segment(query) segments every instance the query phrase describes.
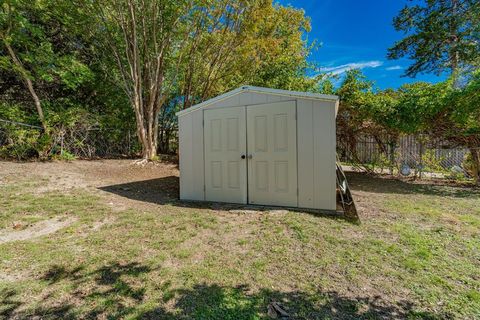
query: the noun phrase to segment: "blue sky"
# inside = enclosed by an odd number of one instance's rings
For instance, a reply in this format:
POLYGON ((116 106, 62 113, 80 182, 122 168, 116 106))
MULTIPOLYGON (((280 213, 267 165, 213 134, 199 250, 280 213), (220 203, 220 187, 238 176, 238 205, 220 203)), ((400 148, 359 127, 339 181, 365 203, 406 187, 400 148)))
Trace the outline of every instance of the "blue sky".
POLYGON ((437 82, 444 79, 431 74, 417 75, 416 79, 401 76, 410 63, 409 59, 395 60, 390 60, 386 58, 388 48, 393 45, 395 41, 402 39, 403 34, 394 30, 392 23, 393 18, 404 6, 407 0, 286 0, 277 0, 278 3, 304 9, 307 16, 311 18, 312 29, 308 36, 310 41, 315 39, 322 44, 320 48, 314 51, 310 59, 314 61, 327 71, 340 74, 349 68, 355 67, 361 69, 369 79, 374 81, 377 86, 383 89, 390 87, 396 88, 405 83, 421 81, 437 82))

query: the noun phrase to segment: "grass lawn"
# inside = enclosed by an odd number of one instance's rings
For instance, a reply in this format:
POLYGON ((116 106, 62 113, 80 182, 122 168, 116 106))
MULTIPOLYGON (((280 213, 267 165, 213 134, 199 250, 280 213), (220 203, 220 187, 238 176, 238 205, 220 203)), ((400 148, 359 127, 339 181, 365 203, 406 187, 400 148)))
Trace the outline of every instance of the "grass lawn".
POLYGON ((480 318, 480 190, 464 187, 429 184, 418 184, 354 174, 348 174, 362 223, 356 224, 337 218, 317 214, 276 210, 255 211, 214 204, 181 203, 175 197, 176 176, 167 175, 144 182, 134 182, 137 175, 147 177, 158 173, 158 167, 136 171, 128 161, 111 163, 106 161, 40 164, 1 164, 0 169, 0 235, 25 230, 42 221, 71 221, 68 225, 50 234, 23 240, 0 243, 0 318, 49 318, 254 319, 267 318, 267 305, 273 301, 280 302, 293 319, 404 319, 469 319, 480 318), (116 172, 101 171, 110 165, 116 172), (56 176, 69 169, 62 179, 56 176), (88 172, 93 165, 99 172, 88 172), (65 178, 75 180, 67 185, 65 178), (52 174, 43 174, 47 168, 52 174))

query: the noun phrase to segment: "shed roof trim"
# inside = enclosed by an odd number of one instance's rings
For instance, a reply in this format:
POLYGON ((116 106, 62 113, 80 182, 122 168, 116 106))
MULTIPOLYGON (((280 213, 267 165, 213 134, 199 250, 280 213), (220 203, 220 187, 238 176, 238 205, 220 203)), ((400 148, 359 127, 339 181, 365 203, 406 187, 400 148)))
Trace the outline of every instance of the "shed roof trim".
POLYGON ((177 117, 205 107, 212 104, 226 99, 234 96, 240 93, 246 92, 261 93, 275 95, 297 97, 301 98, 310 99, 332 101, 338 101, 339 97, 335 95, 330 95, 314 93, 294 91, 285 90, 268 88, 251 86, 243 86, 218 96, 210 99, 186 109, 180 111, 176 113, 177 117))

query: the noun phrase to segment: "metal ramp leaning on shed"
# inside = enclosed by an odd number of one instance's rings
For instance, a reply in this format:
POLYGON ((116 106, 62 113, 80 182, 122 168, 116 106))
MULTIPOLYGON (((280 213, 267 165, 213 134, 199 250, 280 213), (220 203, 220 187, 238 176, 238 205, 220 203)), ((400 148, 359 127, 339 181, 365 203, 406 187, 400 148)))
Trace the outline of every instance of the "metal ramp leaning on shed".
POLYGON ((336 167, 336 172, 337 188, 339 197, 339 201, 342 207, 345 217, 349 219, 355 220, 359 220, 359 217, 357 211, 347 180, 340 163, 337 158, 336 167))

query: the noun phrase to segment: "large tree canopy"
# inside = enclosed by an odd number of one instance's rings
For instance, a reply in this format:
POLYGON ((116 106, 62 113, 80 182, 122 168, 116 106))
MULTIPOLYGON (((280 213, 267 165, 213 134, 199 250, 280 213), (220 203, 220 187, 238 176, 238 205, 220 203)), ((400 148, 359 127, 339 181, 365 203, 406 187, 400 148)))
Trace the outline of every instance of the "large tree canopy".
MULTIPOLYGON (((316 81, 305 76, 306 58, 310 50, 302 34, 309 29, 309 24, 302 11, 275 5, 271 1, 259 0, 216 0, 212 1, 202 0, 163 1, 145 0, 96 0, 90 8, 90 15, 96 19, 96 25, 93 29, 97 42, 103 50, 105 61, 109 55, 115 62, 108 64, 113 77, 117 78, 129 100, 135 114, 138 138, 142 146, 142 154, 145 159, 152 159, 156 156, 158 140, 158 119, 162 109, 169 106, 172 101, 182 102, 183 108, 244 83, 299 89, 313 86, 316 81)), ((86 7, 91 3, 85 2, 86 7)))
POLYGON ((395 29, 404 33, 405 38, 395 43, 388 51, 388 58, 395 59, 406 57, 414 61, 405 71, 405 75, 413 77, 420 73, 437 73, 457 71, 459 68, 478 63, 480 58, 480 2, 476 0, 410 0, 412 5, 407 5, 393 21, 395 29))
POLYGON ((424 72, 452 72, 452 79, 435 85, 421 82, 405 85, 398 89, 379 90, 358 69, 347 72, 337 86, 327 75, 309 76, 314 68, 307 58, 316 43, 307 41, 311 23, 303 11, 268 0, 119 0, 4 0, 0 6, 0 118, 44 127, 45 134, 14 128, 5 134, 0 131, 0 144, 7 140, 6 147, 0 145, 0 155, 13 153, 18 158, 44 154, 55 155, 64 151, 64 137, 71 135, 68 150, 88 150, 84 154, 92 154, 91 149, 107 149, 116 144, 116 154, 139 154, 145 159, 155 158, 158 151, 168 153, 175 144, 176 119, 175 112, 244 84, 294 90, 336 93, 341 99, 337 121, 339 141, 354 145, 362 135, 373 136, 383 149, 393 150, 400 134, 424 134, 470 149, 475 170, 480 171, 479 136, 479 74, 473 71, 480 65, 480 3, 472 0, 433 0, 411 1, 395 19, 394 26, 405 33, 405 38, 396 43, 389 51, 389 58, 409 57, 414 61, 405 74, 412 76, 424 72), (92 136, 102 137, 98 146, 91 147, 92 136), (34 152, 27 144, 34 140, 34 152), (456 71, 466 71, 459 78, 456 71), (131 142, 130 131, 136 135, 131 142))
MULTIPOLYGON (((166 140, 170 139, 174 112, 243 84, 251 84, 289 89, 314 90, 316 81, 305 75, 309 66, 306 61, 311 47, 304 38, 309 29, 309 22, 303 11, 274 4, 269 0, 182 0, 178 1, 130 0, 77 0, 73 1, 47 0, 6 0, 0 4, 0 84, 2 101, 28 116, 35 125, 41 124, 47 133, 54 134, 50 128, 65 117, 49 113, 59 112, 74 116, 83 112, 69 112, 70 108, 87 109, 85 114, 109 115, 104 120, 98 119, 104 126, 128 129, 134 123, 144 159, 155 158, 159 131, 168 130, 166 140)), ((16 118, 12 114, 4 111, 3 118, 16 118)))

